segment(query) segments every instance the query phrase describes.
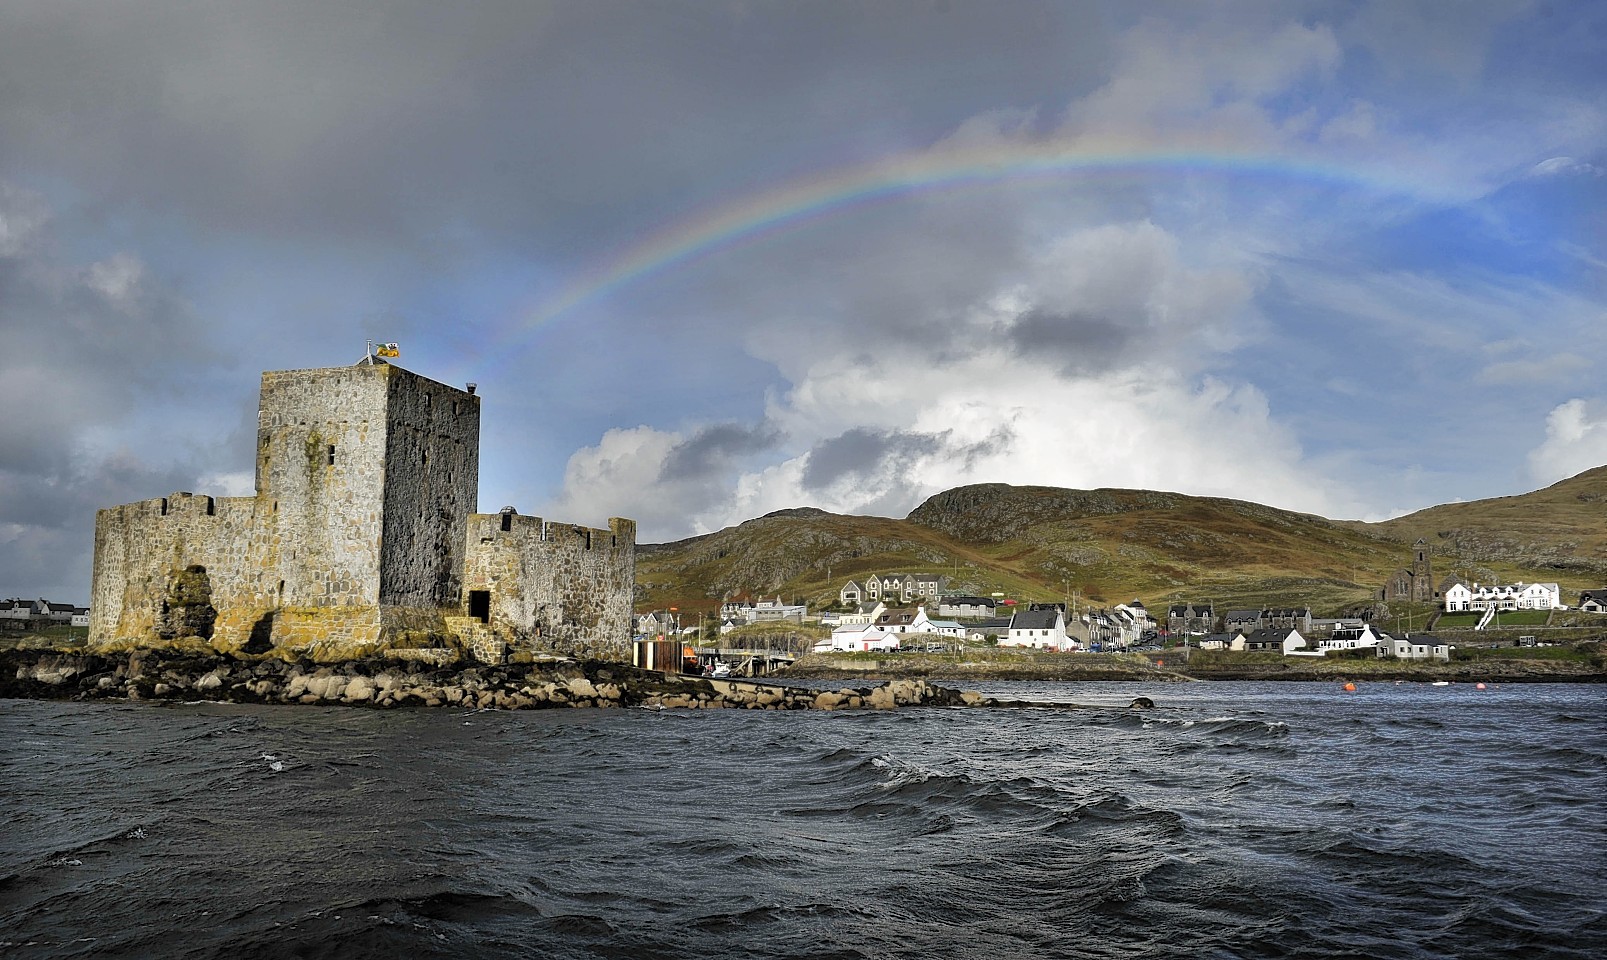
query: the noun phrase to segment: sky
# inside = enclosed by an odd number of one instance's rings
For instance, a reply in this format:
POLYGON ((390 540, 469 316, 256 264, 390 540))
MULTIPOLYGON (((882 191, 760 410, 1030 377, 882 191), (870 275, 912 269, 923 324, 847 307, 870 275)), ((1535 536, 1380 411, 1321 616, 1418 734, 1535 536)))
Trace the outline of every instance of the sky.
POLYGON ((96 509, 182 491, 250 496, 260 372, 355 363, 370 339, 400 343, 399 365, 482 396, 480 506, 592 525, 630 516, 647 543, 708 532, 785 507, 901 517, 934 492, 973 482, 1143 488, 1238 498, 1334 518, 1378 520, 1441 503, 1524 493, 1607 461, 1607 5, 1596 2, 1164 2, 628 0, 213 4, 159 0, 0 0, 0 595, 87 601, 96 509))

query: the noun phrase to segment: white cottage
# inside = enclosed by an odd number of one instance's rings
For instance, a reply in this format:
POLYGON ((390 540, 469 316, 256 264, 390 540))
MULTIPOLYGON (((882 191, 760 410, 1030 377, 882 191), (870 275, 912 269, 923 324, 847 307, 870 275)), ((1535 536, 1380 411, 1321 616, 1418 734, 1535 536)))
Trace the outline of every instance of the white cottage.
POLYGON ((1395 657, 1401 659, 1429 659, 1449 661, 1449 645, 1431 635, 1421 634, 1416 636, 1396 637, 1386 635, 1378 646, 1377 651, 1379 657, 1395 657))
POLYGON ((1066 646, 1068 640, 1063 612, 1057 607, 1018 611, 1013 616, 1007 634, 999 640, 999 645, 1043 649, 1058 650, 1066 646))

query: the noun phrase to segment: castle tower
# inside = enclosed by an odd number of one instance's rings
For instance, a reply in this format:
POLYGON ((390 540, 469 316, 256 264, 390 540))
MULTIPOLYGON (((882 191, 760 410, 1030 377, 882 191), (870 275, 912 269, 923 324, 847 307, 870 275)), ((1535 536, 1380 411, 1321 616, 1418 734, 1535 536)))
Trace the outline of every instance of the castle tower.
POLYGON ((263 568, 273 573, 271 589, 286 621, 273 630, 277 644, 299 619, 321 632, 348 615, 357 618, 345 640, 362 643, 413 625, 423 611, 459 607, 467 517, 476 508, 480 398, 384 363, 337 368, 266 372, 262 378, 256 467, 258 527, 263 568))

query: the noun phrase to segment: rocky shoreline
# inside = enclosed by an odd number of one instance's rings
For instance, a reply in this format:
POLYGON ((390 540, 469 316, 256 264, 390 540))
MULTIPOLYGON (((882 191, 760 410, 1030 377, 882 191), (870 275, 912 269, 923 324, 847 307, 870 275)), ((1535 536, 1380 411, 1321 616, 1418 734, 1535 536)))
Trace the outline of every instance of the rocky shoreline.
POLYGON ((422 707, 522 710, 566 707, 676 709, 754 709, 789 710, 890 709, 913 706, 973 707, 1030 705, 945 688, 916 677, 826 691, 759 682, 669 675, 616 662, 551 658, 528 664, 435 669, 410 661, 377 659, 327 663, 187 655, 148 651, 111 656, 31 650, 0 651, 0 698, 69 700, 206 701, 277 704, 342 704, 375 708, 422 707))

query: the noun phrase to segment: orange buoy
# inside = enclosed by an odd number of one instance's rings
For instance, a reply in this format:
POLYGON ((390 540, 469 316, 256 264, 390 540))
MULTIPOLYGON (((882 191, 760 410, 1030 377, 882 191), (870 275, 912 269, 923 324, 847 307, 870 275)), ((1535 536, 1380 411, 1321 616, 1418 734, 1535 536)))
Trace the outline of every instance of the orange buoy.
POLYGON ((1481 690, 1486 690, 1486 684, 1482 682, 1476 683, 1476 689, 1481 690))
POLYGON ((1357 689, 1355 682, 1347 682, 1343 685, 1343 689, 1348 692, 1353 692, 1357 689))

